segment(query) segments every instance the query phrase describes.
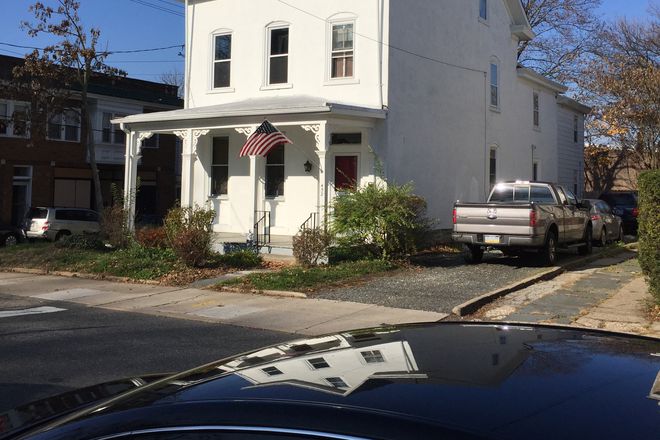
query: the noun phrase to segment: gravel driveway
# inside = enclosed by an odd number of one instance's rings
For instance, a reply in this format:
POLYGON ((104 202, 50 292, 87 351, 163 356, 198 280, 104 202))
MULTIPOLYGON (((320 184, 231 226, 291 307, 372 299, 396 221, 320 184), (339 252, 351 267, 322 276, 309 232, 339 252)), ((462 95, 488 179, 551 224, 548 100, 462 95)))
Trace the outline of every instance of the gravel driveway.
MULTIPOLYGON (((478 265, 466 265, 460 255, 454 254, 436 255, 415 261, 420 267, 397 271, 389 276, 375 278, 353 286, 320 290, 309 297, 374 304, 385 306, 449 313, 453 307, 475 297, 546 270, 539 264, 535 255, 531 254, 521 257, 505 257, 499 251, 484 254, 483 263, 478 265)), ((576 251, 566 251, 560 254, 560 263, 576 258, 576 251)))

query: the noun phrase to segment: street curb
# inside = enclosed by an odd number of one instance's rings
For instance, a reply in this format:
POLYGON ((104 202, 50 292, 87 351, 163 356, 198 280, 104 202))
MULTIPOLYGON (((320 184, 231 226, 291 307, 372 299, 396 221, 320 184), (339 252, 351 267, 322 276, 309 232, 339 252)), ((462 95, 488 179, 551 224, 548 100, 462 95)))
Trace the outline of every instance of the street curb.
POLYGON ((541 281, 546 281, 554 278, 565 272, 590 263, 599 259, 614 256, 626 250, 632 250, 637 243, 631 243, 621 247, 611 248, 597 254, 593 254, 570 262, 560 266, 552 268, 540 273, 479 296, 456 306, 452 310, 452 314, 462 317, 472 314, 486 305, 502 297, 535 284, 541 281))
POLYGON ((90 279, 88 280, 106 281, 127 283, 153 285, 163 285, 157 281, 149 280, 137 280, 125 277, 120 277, 108 275, 98 275, 86 273, 63 271, 51 271, 44 269, 35 269, 15 267, 13 268, 1 268, 0 271, 15 273, 21 273, 39 275, 51 275, 71 278, 90 279))
POLYGON ((301 292, 287 291, 268 290, 248 289, 248 290, 239 288, 227 287, 220 287, 222 288, 212 290, 246 294, 252 294, 270 296, 278 297, 299 298, 304 299, 309 297, 306 294, 301 292))

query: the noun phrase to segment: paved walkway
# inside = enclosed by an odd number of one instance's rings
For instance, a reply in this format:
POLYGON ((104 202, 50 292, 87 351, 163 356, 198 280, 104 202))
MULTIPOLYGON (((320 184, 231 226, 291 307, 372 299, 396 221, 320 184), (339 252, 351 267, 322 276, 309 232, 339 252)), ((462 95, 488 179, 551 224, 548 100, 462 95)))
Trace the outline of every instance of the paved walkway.
POLYGON ((645 303, 650 297, 634 253, 627 252, 617 256, 598 260, 577 271, 571 271, 552 280, 534 285, 511 294, 497 301, 478 312, 475 317, 487 320, 505 320, 511 322, 532 322, 566 324, 617 331, 645 334, 660 337, 660 322, 653 323, 647 320, 645 313, 645 303))
POLYGON ((441 320, 448 314, 394 308, 377 305, 319 299, 287 298, 214 291, 192 288, 178 288, 162 286, 120 283, 96 280, 16 273, 0 273, 0 293, 11 295, 77 303, 93 307, 221 323, 247 327, 308 335, 315 335, 357 328, 369 327, 384 324, 394 324, 441 320))

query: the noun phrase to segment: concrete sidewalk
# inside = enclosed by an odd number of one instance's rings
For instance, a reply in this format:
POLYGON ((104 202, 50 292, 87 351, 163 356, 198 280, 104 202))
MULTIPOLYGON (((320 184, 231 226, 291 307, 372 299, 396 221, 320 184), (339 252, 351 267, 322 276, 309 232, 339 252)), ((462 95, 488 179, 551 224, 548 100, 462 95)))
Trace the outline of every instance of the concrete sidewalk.
POLYGON ((488 320, 515 322, 531 322, 564 324, 660 337, 660 322, 650 322, 645 312, 646 301, 651 299, 639 265, 633 254, 623 254, 616 256, 597 260, 578 270, 570 271, 552 280, 536 284, 506 296, 476 313, 472 318, 488 320))
POLYGON ((368 304, 318 299, 308 299, 276 297, 188 288, 122 283, 97 280, 17 273, 0 273, 0 293, 56 301, 66 301, 93 307, 212 322, 262 329, 309 335, 314 335, 383 324, 395 324, 415 322, 436 321, 446 318, 447 314, 394 308, 368 304))

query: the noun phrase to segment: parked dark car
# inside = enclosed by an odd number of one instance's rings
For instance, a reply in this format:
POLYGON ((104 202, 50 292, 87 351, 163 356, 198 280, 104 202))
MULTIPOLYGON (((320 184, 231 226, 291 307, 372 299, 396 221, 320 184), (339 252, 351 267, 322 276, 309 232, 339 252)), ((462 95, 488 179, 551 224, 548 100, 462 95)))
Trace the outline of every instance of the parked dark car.
POLYGON ((105 396, 93 403, 81 401, 77 410, 71 405, 59 405, 51 398, 48 408, 63 408, 59 418, 38 403, 0 415, 0 426, 8 437, 40 439, 132 439, 239 440, 344 439, 657 439, 660 432, 660 340, 650 338, 554 326, 489 324, 466 322, 380 327, 294 341, 215 362, 190 371, 126 389, 119 386, 114 397, 105 396))
POLYGON ((638 210, 637 193, 630 191, 626 192, 611 192, 605 193, 600 196, 600 199, 608 203, 612 209, 614 214, 620 216, 623 221, 624 232, 630 234, 636 234, 638 225, 637 219, 638 215, 638 210))
POLYGON ((12 226, 4 224, 0 224, 0 246, 12 246, 24 241, 25 239, 25 235, 22 229, 12 226))
POLYGON ((623 241, 623 223, 621 217, 614 214, 612 209, 605 201, 598 199, 583 199, 582 204, 590 209, 590 214, 593 227, 593 234, 594 242, 603 247, 612 241, 623 241))

